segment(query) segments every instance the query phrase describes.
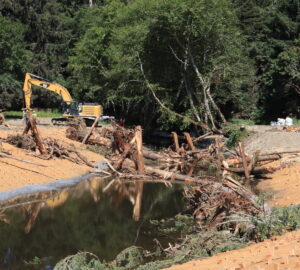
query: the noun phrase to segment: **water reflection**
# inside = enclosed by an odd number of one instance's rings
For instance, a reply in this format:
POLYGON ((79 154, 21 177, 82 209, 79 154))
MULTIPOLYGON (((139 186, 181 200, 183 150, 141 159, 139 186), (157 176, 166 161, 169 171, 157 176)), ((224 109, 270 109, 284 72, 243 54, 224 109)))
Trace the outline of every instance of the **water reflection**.
POLYGON ((137 182, 129 181, 125 182, 118 179, 94 177, 80 183, 76 186, 57 191, 43 192, 36 194, 21 197, 1 205, 0 214, 0 263, 1 269, 34 269, 31 264, 26 264, 25 261, 32 261, 34 257, 42 258, 44 265, 53 266, 59 259, 82 250, 93 252, 102 259, 111 260, 123 249, 134 244, 150 249, 153 247, 153 238, 159 238, 162 243, 172 241, 168 238, 163 239, 152 229, 149 220, 172 216, 181 211, 183 206, 182 187, 177 185, 170 188, 162 184, 137 182))

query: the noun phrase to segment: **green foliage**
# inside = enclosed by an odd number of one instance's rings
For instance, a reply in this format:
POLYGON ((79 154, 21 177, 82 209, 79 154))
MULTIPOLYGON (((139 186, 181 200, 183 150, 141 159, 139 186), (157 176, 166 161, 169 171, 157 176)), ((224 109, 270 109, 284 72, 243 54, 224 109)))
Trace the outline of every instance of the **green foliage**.
POLYGON ((139 265, 144 264, 144 257, 145 257, 143 249, 135 246, 132 246, 127 248, 118 254, 115 260, 115 263, 117 267, 123 267, 127 269, 134 269, 138 267, 139 265))
POLYGON ((103 270, 107 269, 104 264, 102 264, 98 258, 94 255, 90 253, 86 252, 82 252, 75 255, 72 255, 67 257, 59 262, 54 268, 54 270, 63 270, 67 269, 78 270, 103 270))
POLYGON ((296 230, 300 228, 300 206, 288 206, 290 207, 277 208, 273 208, 270 214, 265 213, 258 217, 253 219, 252 221, 255 227, 255 233, 259 239, 265 239, 269 238, 274 235, 282 234, 288 231, 292 231, 296 230))
POLYGON ((286 115, 290 113, 298 114, 299 80, 299 10, 300 3, 299 0, 265 1, 247 1, 233 0, 236 5, 242 28, 248 39, 248 49, 250 57, 255 60, 256 72, 256 78, 255 87, 259 87, 258 104, 255 116, 259 119, 270 121, 286 115))
MULTIPOLYGON (((58 110, 55 110, 51 111, 42 111, 34 112, 34 113, 37 117, 48 118, 60 117, 61 115, 61 114, 58 110)), ((23 117, 23 112, 21 111, 5 111, 4 114, 5 114, 5 118, 8 120, 12 119, 21 118, 23 117)))
POLYGON ((1 95, 0 102, 0 108, 9 108, 13 106, 22 104, 22 96, 21 91, 22 83, 21 79, 25 70, 30 54, 25 48, 24 35, 26 28, 19 23, 13 21, 0 15, 0 56, 1 60, 0 71, 0 91, 1 95))
MULTIPOLYGON (((38 1, 31 0, 27 1, 17 0, 12 0, 8 1, 2 1, 0 5, 0 14, 3 14, 9 22, 5 25, 1 25, 1 32, 7 31, 8 39, 0 35, 0 39, 8 41, 11 39, 11 48, 16 52, 7 57, 10 62, 7 66, 6 62, 0 67, 9 67, 9 64, 18 61, 18 70, 10 69, 7 75, 0 72, 0 82, 3 81, 8 92, 13 90, 16 94, 14 96, 7 94, 4 100, 1 92, 1 99, 6 109, 21 109, 22 105, 22 88, 25 72, 30 72, 49 79, 59 81, 62 85, 66 85, 65 75, 67 75, 65 70, 72 45, 74 41, 75 17, 74 19, 75 6, 63 2, 70 2, 68 1, 58 1, 54 0, 38 1), (14 48, 18 46, 19 52, 14 48), (30 51, 30 57, 28 57, 28 51, 30 51)), ((33 91, 33 104, 42 108, 54 107, 58 107, 61 101, 56 95, 50 98, 46 91, 33 91)), ((5 50, 9 53, 9 49, 5 50)))
MULTIPOLYGON (((114 108, 116 113, 147 125, 154 122, 159 123, 166 128, 173 125, 185 129, 190 125, 164 111, 157 105, 147 87, 141 69, 141 63, 147 78, 161 101, 171 109, 187 116, 194 118, 183 82, 182 64, 175 58, 186 59, 185 50, 182 46, 189 46, 201 72, 211 80, 213 94, 218 103, 227 106, 240 100, 239 90, 241 86, 246 90, 247 79, 251 74, 248 60, 243 51, 243 40, 237 27, 237 21, 229 0, 199 1, 172 1, 142 0, 132 1, 125 5, 120 1, 114 0, 96 9, 88 10, 83 15, 80 22, 80 29, 86 29, 82 37, 75 47, 74 54, 70 59, 69 67, 72 74, 71 81, 81 89, 78 93, 79 97, 86 99, 95 98, 114 108)), ((193 98, 200 113, 204 113, 202 88, 190 64, 185 75, 193 91, 193 98)))
MULTIPOLYGON (((155 253, 150 254, 139 248, 132 246, 122 251, 112 263, 102 263, 98 261, 99 268, 91 268, 88 264, 86 258, 80 254, 68 257, 59 262, 55 267, 54 270, 68 269, 80 269, 79 266, 83 269, 92 270, 96 269, 117 270, 127 270, 134 269, 139 270, 154 269, 152 270, 166 268, 178 263, 183 263, 192 259, 198 258, 199 259, 212 256, 218 253, 241 248, 246 246, 248 243, 244 240, 227 233, 221 232, 214 230, 207 230, 209 231, 195 232, 188 235, 185 241, 185 244, 180 246, 177 251, 166 256, 162 257, 160 253, 153 252, 155 253), (67 265, 71 268, 66 268, 67 265)), ((90 261, 95 263, 95 259, 90 261)), ((185 220, 185 217, 180 219, 185 220)))
MULTIPOLYGON (((190 49, 200 73, 210 84, 210 91, 217 104, 228 118, 237 115, 242 118, 248 118, 269 121, 290 113, 299 117, 299 104, 298 100, 300 79, 299 70, 300 54, 299 43, 299 0, 266 1, 218 0, 167 0, 163 1, 155 0, 94 0, 91 8, 85 0, 47 0, 39 1, 8 0, 0 2, 0 55, 2 60, 0 70, 0 107, 16 110, 22 108, 22 97, 20 93, 25 72, 28 71, 60 83, 68 88, 76 99, 87 102, 97 102, 104 105, 107 113, 127 118, 127 122, 142 124, 146 128, 154 124, 162 128, 187 129, 191 124, 162 109, 154 99, 146 84, 141 69, 141 65, 148 81, 161 101, 170 109, 195 120, 199 117, 204 121, 206 109, 204 105, 203 87, 193 68, 191 61, 187 54, 190 49)), ((34 89, 33 102, 35 107, 59 107, 60 98, 43 91, 34 89)), ((211 113, 219 120, 215 108, 211 113)))
POLYGON ((245 119, 231 118, 233 119, 229 119, 228 122, 232 124, 239 125, 255 125, 255 121, 249 119, 245 119))
MULTIPOLYGON (((266 209, 261 215, 253 216, 244 214, 236 215, 229 217, 229 223, 231 218, 237 222, 245 224, 245 232, 241 232, 241 236, 234 235, 227 231, 217 231, 213 229, 200 231, 189 216, 178 215, 173 218, 158 220, 153 220, 152 224, 156 226, 164 232, 174 232, 170 229, 174 227, 179 227, 187 229, 188 234, 185 238, 184 245, 181 245, 175 252, 162 257, 160 252, 148 253, 137 247, 130 247, 121 252, 113 262, 109 263, 101 263, 98 260, 99 265, 103 267, 98 269, 116 270, 121 270, 136 269, 140 270, 153 269, 162 269, 178 263, 182 263, 196 258, 201 259, 209 256, 213 256, 219 253, 242 248, 248 245, 254 239, 257 241, 261 241, 270 237, 290 231, 296 230, 300 228, 300 206, 278 207, 271 209, 266 209), (178 222, 183 224, 176 225, 178 222)), ((81 257, 80 263, 86 261, 81 257)), ((84 269, 97 269, 99 268, 81 268, 84 269)), ((68 257, 62 261, 68 261, 68 257)), ((79 264, 83 267, 87 264, 79 264)), ((62 262, 58 263, 62 267, 62 262)), ((62 268, 54 268, 58 270, 62 268)))
POLYGON ((229 124, 228 125, 223 127, 224 132, 225 131, 228 138, 226 142, 226 145, 229 147, 233 147, 237 145, 237 143, 242 141, 245 137, 249 135, 249 133, 247 130, 243 129, 241 131, 240 126, 229 124))
POLYGON ((41 259, 39 257, 35 256, 31 261, 25 263, 31 265, 35 265, 36 266, 41 264, 41 259))

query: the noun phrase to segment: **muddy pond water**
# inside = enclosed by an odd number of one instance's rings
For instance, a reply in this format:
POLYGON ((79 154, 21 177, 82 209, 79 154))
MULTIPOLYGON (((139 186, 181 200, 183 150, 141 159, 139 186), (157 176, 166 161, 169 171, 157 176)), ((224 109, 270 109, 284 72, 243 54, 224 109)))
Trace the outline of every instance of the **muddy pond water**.
POLYGON ((175 184, 170 187, 162 183, 126 182, 110 178, 91 177, 72 187, 66 187, 59 190, 45 191, 21 196, 1 203, 0 208, 0 269, 52 269, 59 260, 71 254, 75 254, 79 251, 86 251, 94 253, 102 260, 110 261, 122 250, 132 245, 140 246, 152 251, 154 247, 153 239, 157 238, 163 245, 176 242, 178 236, 162 235, 157 231, 150 221, 163 218, 171 217, 182 211, 184 207, 184 199, 182 193, 183 186, 175 184))

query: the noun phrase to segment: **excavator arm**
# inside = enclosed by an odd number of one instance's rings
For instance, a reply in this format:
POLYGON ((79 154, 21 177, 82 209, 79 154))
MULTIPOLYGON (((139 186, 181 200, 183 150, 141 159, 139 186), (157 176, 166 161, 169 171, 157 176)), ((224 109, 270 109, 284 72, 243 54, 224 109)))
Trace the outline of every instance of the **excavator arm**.
POLYGON ((30 73, 26 73, 24 83, 23 89, 24 97, 25 109, 27 110, 31 110, 31 103, 32 89, 32 85, 38 86, 40 87, 56 93, 57 94, 61 96, 65 103, 66 102, 69 106, 73 100, 69 92, 66 88, 59 84, 40 77, 30 73))

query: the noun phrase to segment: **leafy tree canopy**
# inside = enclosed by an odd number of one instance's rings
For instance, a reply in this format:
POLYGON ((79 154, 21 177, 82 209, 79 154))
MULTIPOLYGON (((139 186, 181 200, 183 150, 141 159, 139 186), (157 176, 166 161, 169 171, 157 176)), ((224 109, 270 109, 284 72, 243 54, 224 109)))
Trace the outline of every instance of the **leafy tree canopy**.
POLYGON ((0 108, 5 109, 9 108, 14 105, 13 103, 21 105, 22 103, 22 97, 21 93, 22 85, 22 78, 24 73, 26 69, 26 64, 30 58, 30 53, 25 48, 24 35, 26 28, 21 24, 13 21, 0 15, 0 56, 1 60, 0 71, 0 90, 1 94, 0 103, 0 108))

